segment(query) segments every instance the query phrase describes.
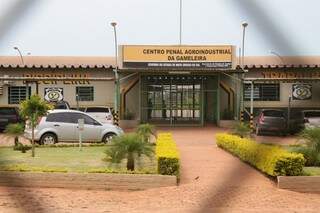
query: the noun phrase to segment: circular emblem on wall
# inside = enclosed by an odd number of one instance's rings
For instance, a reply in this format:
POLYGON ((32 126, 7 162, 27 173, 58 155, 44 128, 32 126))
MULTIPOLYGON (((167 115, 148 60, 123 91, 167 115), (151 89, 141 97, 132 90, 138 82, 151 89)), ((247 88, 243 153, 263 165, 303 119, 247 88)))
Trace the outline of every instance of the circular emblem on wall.
POLYGON ((311 99, 312 95, 312 85, 308 84, 294 84, 293 87, 292 95, 294 100, 306 100, 311 99))
POLYGON ((45 88, 45 94, 44 99, 49 102, 55 102, 62 101, 63 99, 63 88, 45 88))

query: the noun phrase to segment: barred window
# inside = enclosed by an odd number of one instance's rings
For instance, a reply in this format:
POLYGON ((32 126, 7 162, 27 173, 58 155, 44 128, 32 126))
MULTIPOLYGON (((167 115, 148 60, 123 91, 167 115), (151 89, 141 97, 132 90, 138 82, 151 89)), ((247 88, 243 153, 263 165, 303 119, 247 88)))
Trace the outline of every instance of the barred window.
MULTIPOLYGON (((280 99, 280 85, 278 84, 263 84, 259 83, 261 84, 254 84, 254 86, 253 97, 254 101, 279 101, 280 99)), ((250 101, 251 93, 251 84, 245 84, 244 87, 244 100, 246 101, 250 101)))
POLYGON ((76 87, 76 95, 78 95, 78 100, 81 101, 94 101, 94 87, 76 87))
MULTIPOLYGON (((22 101, 26 99, 26 91, 27 91, 25 86, 11 86, 9 87, 8 88, 8 104, 18 104, 22 101)), ((30 98, 31 92, 31 88, 29 85, 28 90, 29 90, 28 93, 29 98, 30 98)))

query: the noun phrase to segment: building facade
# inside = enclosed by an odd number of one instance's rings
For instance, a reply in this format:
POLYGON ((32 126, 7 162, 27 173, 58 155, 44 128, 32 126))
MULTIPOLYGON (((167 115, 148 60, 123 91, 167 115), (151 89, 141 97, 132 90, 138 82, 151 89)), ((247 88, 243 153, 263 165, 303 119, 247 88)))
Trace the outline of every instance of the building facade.
POLYGON ((0 57, 0 106, 18 106, 21 101, 31 94, 38 94, 46 100, 54 102, 60 100, 65 100, 74 108, 81 108, 89 106, 103 106, 114 107, 115 87, 114 70, 117 66, 120 77, 120 115, 122 119, 134 118, 134 119, 158 125, 175 126, 182 126, 186 125, 201 126, 208 123, 219 124, 221 120, 229 120, 238 119, 242 103, 247 112, 250 112, 251 101, 251 88, 253 88, 253 108, 255 113, 264 108, 273 108, 286 110, 290 107, 293 113, 305 109, 320 109, 320 69, 318 65, 320 61, 318 57, 283 57, 281 61, 276 57, 245 57, 245 66, 242 68, 238 66, 233 46, 159 46, 142 45, 138 46, 120 46, 119 65, 115 65, 115 58, 105 57, 44 57, 28 56, 24 58, 24 65, 19 57, 0 57), (244 81, 242 94, 241 85, 244 81))
POLYGON ((99 58, 73 57, 33 57, 29 56, 24 58, 25 64, 22 64, 19 57, 4 57, 0 58, 0 77, 5 79, 1 81, 0 88, 0 106, 18 106, 21 101, 26 99, 26 97, 34 94, 38 94, 46 100, 52 102, 63 100, 68 101, 72 108, 91 106, 113 106, 113 96, 108 94, 114 94, 114 76, 112 67, 113 63, 107 63, 110 59, 103 57, 99 58))

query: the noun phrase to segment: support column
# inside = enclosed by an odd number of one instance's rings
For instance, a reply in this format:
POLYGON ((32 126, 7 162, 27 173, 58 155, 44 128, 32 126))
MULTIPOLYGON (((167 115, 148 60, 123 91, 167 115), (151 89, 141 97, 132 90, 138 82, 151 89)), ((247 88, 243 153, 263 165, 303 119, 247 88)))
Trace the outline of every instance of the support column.
POLYGON ((204 109, 205 111, 204 106, 204 100, 205 102, 204 98, 205 100, 204 95, 204 85, 203 76, 201 79, 201 103, 200 101, 201 107, 200 105, 201 109, 201 126, 205 125, 204 124, 204 109))
POLYGON ((218 127, 220 123, 220 100, 221 102, 220 97, 220 74, 216 77, 218 78, 217 82, 218 80, 217 85, 217 105, 216 109, 217 107, 216 114, 216 118, 217 122, 216 120, 218 127))
MULTIPOLYGON (((237 103, 233 106, 235 106, 234 111, 235 116, 236 114, 236 119, 240 121, 241 121, 241 116, 242 118, 240 108, 240 82, 235 80, 234 80, 235 82, 235 90, 237 91, 236 93, 235 100, 236 98, 235 103, 237 103)), ((237 78, 235 73, 234 76, 233 80, 234 79, 238 79, 238 76, 237 78)))
POLYGON ((240 94, 240 103, 239 101, 240 107, 240 120, 243 124, 244 118, 244 97, 243 99, 244 91, 244 87, 243 83, 244 84, 243 80, 244 74, 240 74, 240 92, 239 90, 240 94))
POLYGON ((39 95, 39 83, 40 82, 36 81, 36 94, 39 95))
POLYGON ((30 82, 26 81, 26 100, 30 99, 29 98, 29 94, 30 96, 29 91, 29 83, 30 82))
POLYGON ((253 133, 254 128, 253 123, 253 104, 254 88, 254 83, 255 82, 251 81, 251 88, 250 103, 250 128, 253 133))

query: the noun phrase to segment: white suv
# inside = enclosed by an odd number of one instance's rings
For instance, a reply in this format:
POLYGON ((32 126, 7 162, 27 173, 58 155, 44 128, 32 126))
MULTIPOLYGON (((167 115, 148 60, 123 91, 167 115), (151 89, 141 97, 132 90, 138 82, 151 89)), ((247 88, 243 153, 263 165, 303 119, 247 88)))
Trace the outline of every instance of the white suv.
MULTIPOLYGON (((35 129, 34 134, 35 141, 39 142, 41 144, 53 144, 59 141, 78 141, 79 136, 78 119, 84 119, 84 129, 82 132, 82 140, 85 142, 102 142, 106 143, 110 141, 114 136, 123 134, 123 130, 119 127, 111 124, 103 124, 96 120, 92 117, 84 112, 73 110, 51 110, 46 116, 41 118, 38 123, 35 129)), ((26 125, 25 132, 25 137, 31 140, 31 130, 30 125, 26 125)))

